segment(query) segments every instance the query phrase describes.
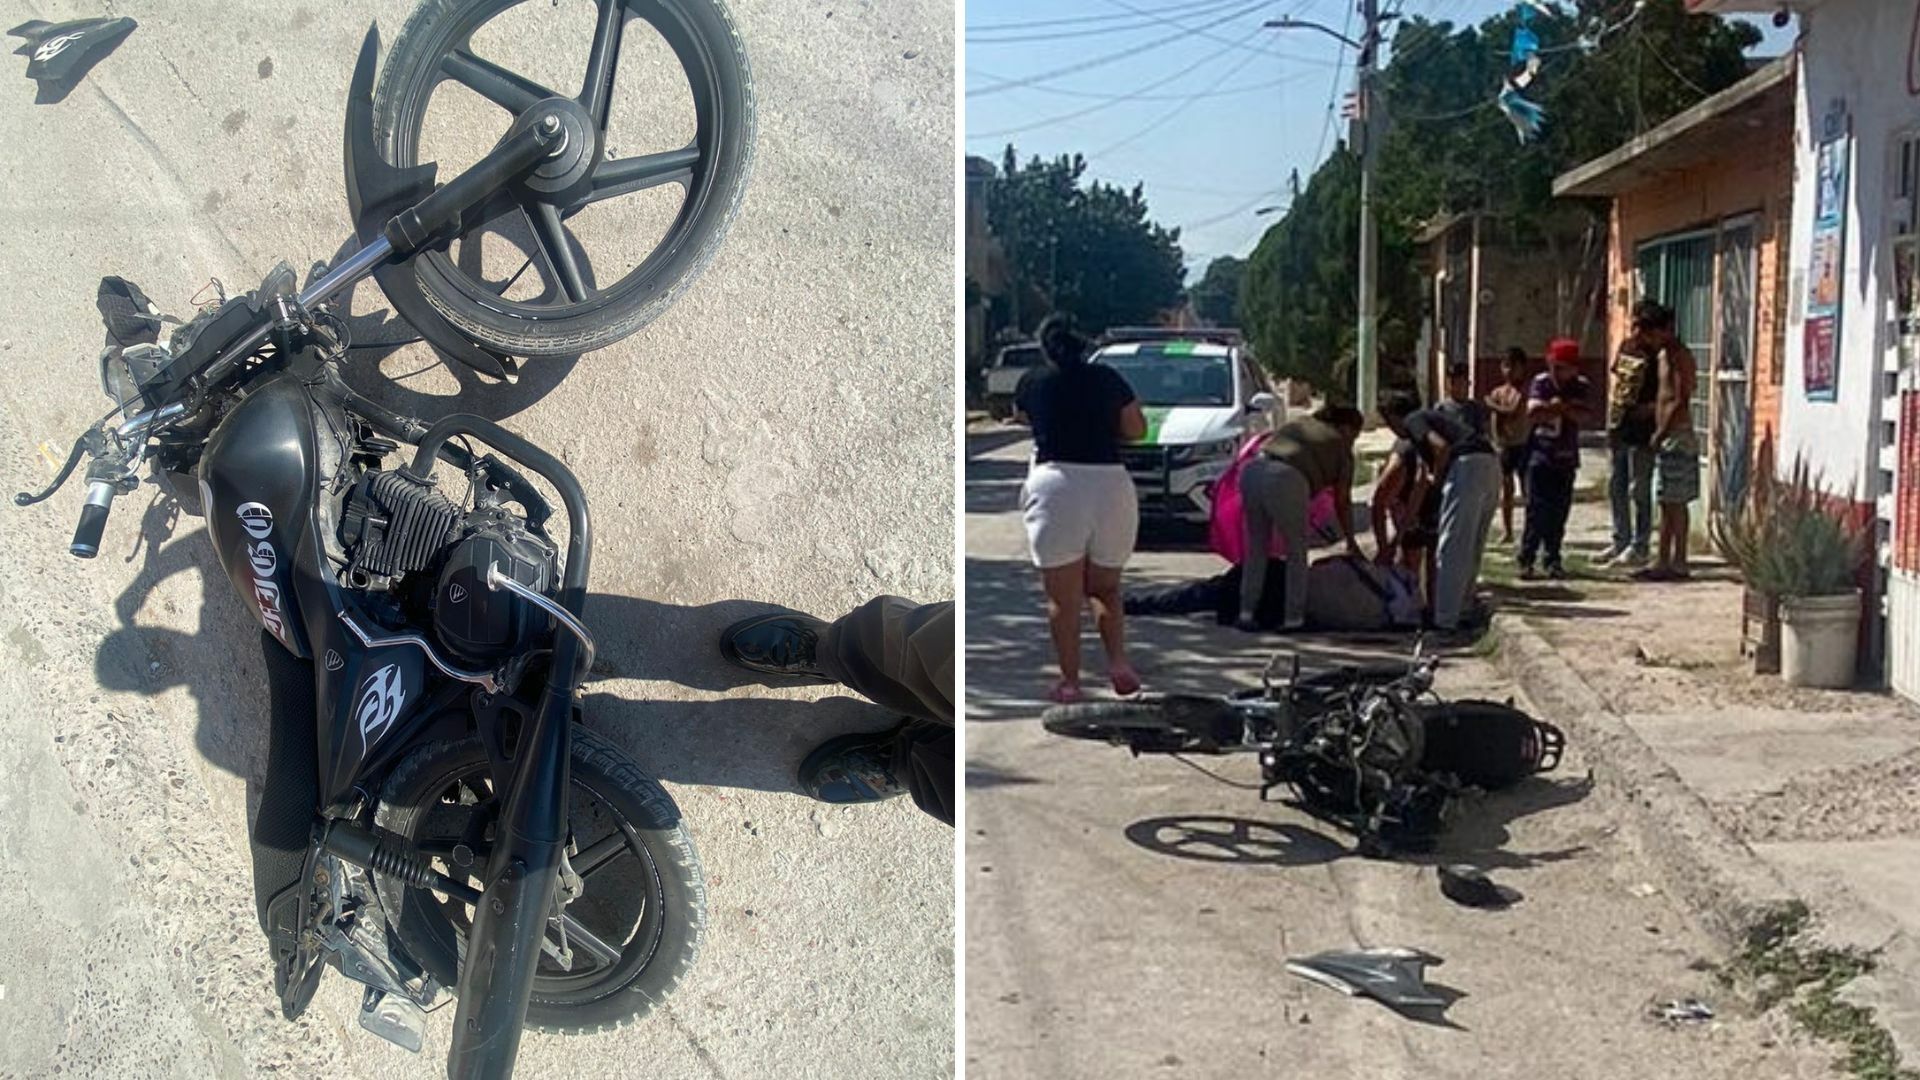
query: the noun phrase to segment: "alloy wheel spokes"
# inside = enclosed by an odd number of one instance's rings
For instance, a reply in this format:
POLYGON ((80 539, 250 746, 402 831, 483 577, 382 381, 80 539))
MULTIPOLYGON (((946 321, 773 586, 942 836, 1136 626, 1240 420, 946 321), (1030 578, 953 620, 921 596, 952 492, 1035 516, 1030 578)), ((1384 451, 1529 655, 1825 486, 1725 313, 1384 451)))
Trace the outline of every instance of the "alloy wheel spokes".
POLYGON ((696 143, 678 149, 628 158, 604 160, 596 166, 590 177, 590 190, 585 199, 589 203, 669 183, 688 184, 703 155, 696 143))
POLYGON ((579 99, 603 137, 608 125, 614 80, 626 14, 625 0, 600 0, 599 12, 581 94, 579 99))
POLYGON ((623 832, 616 829, 613 833, 581 850, 578 854, 570 857, 569 861, 578 875, 584 879, 627 849, 627 839, 623 832))
POLYGON ((517 116, 541 101, 558 95, 537 82, 478 56, 467 49, 458 49, 443 58, 441 69, 446 75, 517 116))
POLYGON ((523 207, 536 246, 545 262, 548 280, 559 288, 572 303, 586 299, 590 292, 573 249, 573 243, 557 206, 543 201, 533 201, 523 207))

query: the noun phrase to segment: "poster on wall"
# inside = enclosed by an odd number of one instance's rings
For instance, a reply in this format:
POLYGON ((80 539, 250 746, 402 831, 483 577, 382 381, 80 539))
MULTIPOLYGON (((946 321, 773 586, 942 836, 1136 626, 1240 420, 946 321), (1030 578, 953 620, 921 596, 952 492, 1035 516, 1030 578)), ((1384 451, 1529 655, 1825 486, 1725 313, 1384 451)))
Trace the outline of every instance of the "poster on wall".
POLYGON ((1851 144, 1849 118, 1842 103, 1836 102, 1824 121, 1815 154, 1816 177, 1815 210, 1806 283, 1803 362, 1805 397, 1810 401, 1834 401, 1837 397, 1839 328, 1842 293, 1847 194, 1851 144))

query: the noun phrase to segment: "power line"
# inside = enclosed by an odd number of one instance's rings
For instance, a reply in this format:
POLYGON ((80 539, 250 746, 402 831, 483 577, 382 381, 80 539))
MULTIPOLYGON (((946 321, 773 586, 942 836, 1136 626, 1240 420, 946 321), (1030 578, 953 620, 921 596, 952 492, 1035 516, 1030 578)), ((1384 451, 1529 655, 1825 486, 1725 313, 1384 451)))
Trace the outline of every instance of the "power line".
MULTIPOLYGON (((1256 93, 1289 85, 1312 72, 1298 72, 1265 82, 1203 92, 1154 94, 1150 93, 1130 94, 1105 93, 1046 86, 1034 86, 1026 89, 1062 96, 1103 101, 1169 101, 1227 97, 1256 93)), ((1274 54, 1276 59, 1290 60, 1294 58, 1274 54)))
POLYGON ((1119 61, 1196 35, 1208 29, 1249 15, 1261 7, 1262 3, 1252 3, 1239 8, 1198 28, 1186 29, 1181 32, 1125 49, 1086 60, 1061 68, 1013 80, 996 82, 992 85, 965 91, 968 97, 984 96, 1045 82, 1119 61))
MULTIPOLYGON (((1136 93, 1117 95, 1110 99, 1069 112, 1011 127, 970 134, 970 138, 996 138, 1053 126, 1081 118, 1139 98, 1139 94, 1159 88, 1182 78, 1197 69, 1211 63, 1230 50, 1223 48, 1209 53, 1169 75, 1140 87, 1136 93)), ((1176 98, 1188 104, 1199 98, 1191 95, 1176 98)), ((1260 32, 1256 28, 1246 35, 1250 38, 1260 32)))
MULTIPOLYGON (((1074 25, 1120 20, 1133 17, 1127 14, 1107 13, 1034 20, 1018 21, 994 24, 970 24, 966 29, 969 36, 978 31, 1006 31, 1031 29, 1045 26, 1074 25)), ((1158 10, 1164 14, 1196 8, 1203 8, 1217 5, 1221 0, 1190 0, 1186 3, 1172 5, 1158 10)))
MULTIPOLYGON (((1177 104, 1156 120, 1130 135, 1089 154, 1089 158, 1098 158, 1128 145, 1144 137, 1174 119, 1193 104, 1193 99, 1177 104)), ((1228 68, 1205 89, 1210 90, 1216 89, 1262 54, 1258 52, 1250 52, 1237 63, 1228 68)))
MULTIPOLYGON (((1013 36, 1002 36, 989 31, 983 32, 970 27, 967 32, 967 43, 970 47, 978 45, 1013 44, 1046 41, 1059 41, 1146 29, 1156 25, 1183 25, 1173 19, 1153 15, 1133 9, 1134 14, 1112 16, 1116 19, 1137 18, 1139 14, 1149 14, 1144 20, 1077 30, 1061 30, 1014 34, 1013 36)), ((1234 6, 1245 0, 1209 0, 1206 4, 1198 6, 1185 17, 1199 17, 1234 6)))

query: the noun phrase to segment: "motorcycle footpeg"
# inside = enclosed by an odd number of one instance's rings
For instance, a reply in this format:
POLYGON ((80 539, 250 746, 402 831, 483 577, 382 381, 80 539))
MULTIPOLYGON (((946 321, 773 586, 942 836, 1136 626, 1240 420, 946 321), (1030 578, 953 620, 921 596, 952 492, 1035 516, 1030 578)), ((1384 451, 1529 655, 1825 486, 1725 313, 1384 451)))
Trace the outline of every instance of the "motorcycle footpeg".
POLYGON ((361 1027, 402 1048, 414 1053, 420 1053, 423 1045, 427 1011, 403 996, 386 993, 376 988, 367 987, 358 1018, 361 1027))

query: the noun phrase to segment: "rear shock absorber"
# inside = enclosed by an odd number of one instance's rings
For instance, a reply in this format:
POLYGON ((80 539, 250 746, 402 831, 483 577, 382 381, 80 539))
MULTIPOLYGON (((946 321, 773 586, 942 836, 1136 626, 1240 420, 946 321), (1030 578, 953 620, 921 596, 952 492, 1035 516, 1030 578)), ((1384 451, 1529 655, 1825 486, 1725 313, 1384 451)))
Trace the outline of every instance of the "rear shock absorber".
POLYGON ((336 821, 331 825, 323 842, 324 849, 347 862, 397 879, 415 888, 436 887, 443 878, 419 854, 351 823, 336 821))

